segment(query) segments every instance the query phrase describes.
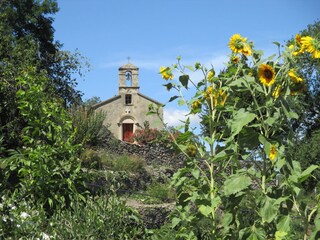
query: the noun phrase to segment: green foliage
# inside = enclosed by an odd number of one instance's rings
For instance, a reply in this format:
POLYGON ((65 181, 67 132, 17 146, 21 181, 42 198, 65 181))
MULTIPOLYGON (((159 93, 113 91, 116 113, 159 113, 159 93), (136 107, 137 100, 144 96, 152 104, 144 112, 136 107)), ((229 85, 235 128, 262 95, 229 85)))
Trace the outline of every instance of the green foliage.
MULTIPOLYGON (((40 71, 45 70, 51 81, 47 83, 55 88, 57 94, 67 102, 72 102, 79 101, 81 94, 75 88, 76 84, 73 74, 81 74, 81 67, 85 66, 82 62, 80 53, 71 54, 70 52, 59 50, 63 46, 58 42, 54 42, 54 30, 52 25, 53 21, 52 15, 58 12, 57 2, 54 0, 47 1, 25 0, 14 1, 8 0, 3 0, 0 4, 0 32, 1 39, 0 58, 3 63, 0 68, 1 75, 3 75, 3 70, 8 69, 15 75, 25 67, 30 65, 35 67, 40 71)), ((14 81, 10 76, 6 75, 11 81, 14 81)))
POLYGON ((136 212, 125 206, 125 203, 115 196, 111 194, 110 196, 92 198, 88 198, 83 201, 74 201, 72 208, 56 210, 49 218, 42 207, 26 200, 14 201, 3 196, 0 202, 0 210, 1 214, 0 225, 0 239, 7 239, 76 239, 145 239, 147 234, 142 222, 136 212))
MULTIPOLYGON (((306 136, 289 149, 288 154, 292 159, 292 160, 299 161, 303 170, 304 170, 309 166, 312 164, 318 165, 319 167, 320 163, 320 150, 318 146, 319 146, 320 138, 320 129, 313 131, 310 136, 306 136)), ((319 189, 318 183, 320 179, 320 173, 318 168, 314 173, 313 175, 314 177, 307 180, 304 185, 306 186, 309 191, 313 191, 316 187, 319 189)))
POLYGON ((102 167, 101 161, 101 157, 99 156, 98 152, 94 150, 89 148, 85 148, 81 153, 80 158, 83 167, 91 169, 101 169, 102 167))
POLYGON ((21 117, 25 122, 25 126, 22 130, 21 139, 23 146, 19 149, 11 150, 10 156, 2 160, 3 172, 4 170, 7 185, 3 184, 3 191, 8 190, 13 198, 24 198, 44 206, 49 212, 58 206, 69 206, 73 200, 83 196, 79 194, 83 188, 83 180, 80 174, 81 173, 80 162, 77 156, 81 146, 73 143, 73 134, 71 120, 68 114, 63 107, 60 100, 53 93, 49 95, 43 91, 46 86, 47 78, 39 73, 35 73, 33 69, 29 69, 17 80, 19 91, 16 92, 17 104, 21 117))
POLYGON ((46 223, 46 213, 41 206, 25 199, 14 199, 4 194, 3 194, 0 200, 0 211, 1 215, 0 224, 0 239, 19 239, 23 237, 26 238, 31 239, 32 237, 37 238, 35 237, 41 238, 45 236, 44 227, 46 223))
POLYGON ((168 202, 172 202, 175 198, 175 192, 173 188, 169 184, 165 183, 163 183, 153 182, 152 184, 147 187, 146 191, 139 196, 139 194, 136 195, 140 197, 138 198, 145 203, 150 204, 168 202))
MULTIPOLYGON (((318 129, 320 126, 319 116, 318 116, 320 109, 320 98, 319 100, 320 92, 320 64, 319 59, 314 59, 308 56, 304 55, 298 55, 296 59, 296 64, 300 70, 299 73, 305 81, 307 85, 306 91, 304 95, 303 103, 299 110, 299 121, 295 125, 300 131, 307 130, 307 134, 313 131, 313 129, 318 129)), ((313 23, 314 24, 309 24, 306 29, 300 31, 300 36, 310 36, 319 39, 320 37, 320 21, 318 20, 313 23)), ((294 36, 286 42, 290 46, 295 40, 294 36)))
POLYGON ((96 146, 101 145, 103 140, 111 134, 109 130, 103 124, 106 114, 102 112, 96 112, 92 110, 88 110, 84 107, 81 107, 70 110, 72 118, 72 125, 75 132, 74 139, 74 143, 79 144, 90 146, 96 146))
POLYGON ((138 214, 131 209, 125 206, 126 203, 113 196, 109 197, 101 197, 92 199, 88 199, 85 203, 79 202, 73 207, 72 211, 68 210, 58 211, 50 220, 50 227, 48 227, 48 235, 52 236, 55 239, 144 239, 146 236, 146 230, 143 225, 143 223, 139 218, 138 214))
POLYGON ((140 157, 132 155, 122 154, 124 155, 115 155, 106 153, 102 153, 104 154, 101 154, 101 161, 102 167, 110 170, 117 171, 124 171, 133 173, 144 172, 146 163, 144 159, 140 157))
MULTIPOLYGON (((295 75, 300 71, 292 48, 285 48, 278 58, 274 55, 263 60, 263 52, 253 49, 253 43, 248 43, 247 39, 235 34, 231 39, 229 45, 233 52, 225 71, 216 76, 213 69, 208 69, 198 63, 193 67, 182 65, 179 58, 178 63, 166 69, 171 72, 178 71, 181 76, 176 82, 172 82, 169 90, 177 90, 180 96, 175 95, 170 101, 178 100, 179 105, 183 102, 189 109, 191 114, 199 114, 203 120, 206 128, 201 139, 209 147, 205 152, 202 144, 194 144, 199 154, 189 154, 190 142, 186 140, 192 136, 188 120, 185 124, 185 132, 176 139, 175 143, 188 157, 184 167, 178 170, 172 179, 177 193, 177 204, 176 215, 172 219, 172 226, 177 230, 176 239, 295 239, 294 219, 298 216, 300 220, 304 238, 315 236, 320 230, 312 221, 313 217, 318 218, 319 202, 306 200, 303 184, 318 169, 318 165, 309 165, 302 169, 299 163, 286 156, 285 150, 293 140, 292 124, 300 116, 295 112, 301 104, 301 92, 304 84, 302 79, 295 75), (188 76, 197 71, 203 72, 203 80, 194 81, 188 76), (184 96, 182 89, 193 91, 194 95, 189 100, 184 96)), ((302 56, 310 57, 309 52, 302 56)))
MULTIPOLYGON (((298 129, 298 133, 293 145, 287 151, 291 159, 300 162, 302 169, 306 169, 311 164, 319 165, 320 154, 318 145, 319 141, 319 136, 320 120, 319 116, 320 108, 320 64, 318 59, 314 59, 302 55, 297 57, 297 64, 301 70, 300 73, 307 85, 306 91, 303 97, 303 103, 298 111, 299 115, 299 119, 295 122, 294 127, 298 129)), ((320 38, 320 22, 319 20, 309 25, 303 30, 300 33, 301 36, 309 35, 315 38, 320 38)), ((311 192, 315 189, 320 177, 319 171, 318 169, 315 173, 313 178, 309 178, 303 185, 311 192)), ((293 38, 286 43, 289 45, 296 40, 293 38)))
POLYGON ((101 102, 101 98, 97 96, 93 96, 95 97, 92 97, 88 99, 87 99, 83 102, 83 106, 87 109, 89 109, 96 104, 100 103, 101 102))
POLYGON ((162 240, 175 239, 176 233, 176 231, 170 227, 172 226, 168 223, 160 227, 160 229, 156 229, 152 230, 152 234, 150 238, 152 240, 162 240))
POLYGON ((4 0, 0 2, 0 63, 0 109, 1 113, 0 118, 0 127, 1 135, 4 136, 4 143, 8 149, 14 149, 22 145, 20 137, 21 131, 25 126, 25 123, 19 112, 16 96, 18 89, 17 79, 25 69, 31 66, 35 68, 37 73, 44 72, 49 79, 43 87, 43 91, 50 95, 52 90, 62 99, 65 106, 71 103, 79 102, 81 96, 80 92, 75 89, 76 83, 74 76, 82 75, 82 68, 87 67, 85 61, 79 53, 72 53, 60 50, 62 46, 59 42, 55 42, 53 34, 54 30, 52 26, 53 20, 52 15, 58 11, 57 2, 54 0, 47 1, 25 0, 14 1, 8 0, 4 0))

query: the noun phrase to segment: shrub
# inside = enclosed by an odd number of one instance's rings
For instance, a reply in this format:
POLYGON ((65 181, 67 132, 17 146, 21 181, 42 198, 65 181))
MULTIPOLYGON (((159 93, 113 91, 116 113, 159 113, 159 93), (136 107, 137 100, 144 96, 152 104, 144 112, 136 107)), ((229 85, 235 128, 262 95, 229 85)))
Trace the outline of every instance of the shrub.
POLYGON ((103 123, 106 115, 104 112, 96 112, 92 110, 93 109, 88 110, 84 107, 81 106, 77 108, 74 108, 69 111, 72 117, 72 125, 75 132, 74 139, 74 143, 78 144, 82 144, 92 146, 99 146, 102 142, 102 140, 109 136, 111 133, 103 123))
POLYGON ((14 199, 10 196, 3 193, 0 200, 0 239, 20 239, 22 238, 27 239, 38 238, 45 239, 41 237, 47 236, 46 235, 44 228, 46 224, 46 214, 42 206, 30 201, 23 199, 14 199))
POLYGON ((0 225, 0 239, 116 239, 145 239, 147 236, 146 230, 138 214, 133 210, 125 206, 125 203, 112 194, 107 196, 93 198, 89 197, 83 201, 74 201, 72 207, 67 209, 58 209, 50 216, 46 215, 44 209, 40 206, 24 200, 16 201, 12 201, 12 199, 3 196, 0 200, 0 210, 1 214, 0 225))
POLYGON ((150 128, 146 128, 148 129, 137 129, 134 133, 132 137, 133 141, 136 142, 141 145, 149 143, 155 141, 156 139, 161 137, 161 133, 159 130, 150 128))
POLYGON ((95 150, 88 148, 87 148, 83 150, 80 156, 81 162, 82 162, 82 166, 87 168, 94 169, 101 169, 101 159, 99 155, 95 150))
POLYGON ((113 196, 108 197, 104 196, 105 197, 92 198, 88 198, 86 203, 78 202, 74 205, 72 210, 65 210, 57 212, 50 220, 50 224, 47 230, 48 234, 55 239, 136 239, 144 239, 146 236, 146 230, 143 225, 143 223, 136 212, 125 206, 125 202, 118 199, 117 197, 113 196))
POLYGON ((2 166, 7 186, 8 194, 14 199, 23 198, 46 207, 46 210, 51 213, 54 208, 58 206, 68 206, 75 199, 82 196, 78 193, 82 192, 84 187, 81 172, 81 164, 77 156, 81 145, 73 143, 73 134, 70 117, 63 107, 61 99, 55 96, 47 87, 47 79, 45 75, 36 72, 32 69, 28 69, 17 80, 17 88, 19 88, 16 95, 19 111, 25 122, 25 127, 22 129, 21 138, 23 144, 22 148, 11 151, 10 157, 3 159, 2 166))

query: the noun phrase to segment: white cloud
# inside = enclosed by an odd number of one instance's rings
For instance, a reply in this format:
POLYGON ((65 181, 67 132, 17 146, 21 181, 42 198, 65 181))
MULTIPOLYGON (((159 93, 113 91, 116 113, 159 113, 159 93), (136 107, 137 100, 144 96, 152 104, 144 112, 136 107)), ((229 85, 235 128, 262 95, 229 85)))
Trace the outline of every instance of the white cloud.
POLYGON ((168 126, 172 126, 174 127, 183 125, 183 122, 181 121, 186 121, 186 120, 189 116, 190 120, 190 126, 193 127, 197 127, 199 124, 201 120, 199 116, 197 115, 188 115, 189 111, 182 109, 170 108, 166 109, 165 107, 164 112, 164 121, 167 125, 168 126))
MULTIPOLYGON (((188 53, 187 48, 179 51, 186 53, 181 55, 182 57, 181 64, 186 65, 190 65, 194 66, 195 63, 198 62, 205 66, 209 69, 213 66, 217 73, 224 68, 224 64, 229 60, 225 52, 221 52, 212 54, 208 54, 207 52, 193 52, 193 54, 188 53)), ((145 54, 139 53, 134 56, 130 61, 141 69, 150 70, 158 72, 161 65, 162 66, 170 66, 177 62, 176 58, 179 54, 173 56, 173 49, 166 51, 165 50, 160 54, 145 54)), ((124 65, 127 61, 125 58, 120 60, 116 60, 106 61, 98 65, 98 67, 103 69, 114 68, 124 65)), ((200 77, 202 78, 200 70, 196 72, 189 75, 192 77, 194 77, 195 81, 200 77)), ((119 59, 119 57, 117 56, 114 58, 119 59)))

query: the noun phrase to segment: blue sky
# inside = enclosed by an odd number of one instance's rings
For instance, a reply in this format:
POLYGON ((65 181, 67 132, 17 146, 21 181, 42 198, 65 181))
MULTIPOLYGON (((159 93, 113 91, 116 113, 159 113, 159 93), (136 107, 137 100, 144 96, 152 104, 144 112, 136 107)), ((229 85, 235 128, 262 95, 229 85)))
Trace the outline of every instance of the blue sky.
MULTIPOLYGON (((320 18, 320 0, 270 0, 266 1, 248 0, 138 0, 57 0, 60 10, 54 17, 55 39, 64 44, 63 49, 73 51, 77 49, 83 56, 87 57, 91 65, 91 71, 87 73, 83 79, 79 79, 78 89, 84 93, 84 100, 98 95, 103 101, 117 94, 118 86, 118 68, 127 63, 127 56, 131 58, 130 62, 139 67, 139 74, 140 92, 165 104, 172 94, 161 85, 166 83, 158 73, 160 66, 175 64, 177 56, 181 55, 184 64, 190 64, 200 62, 208 66, 212 65, 217 69, 223 68, 223 63, 227 61, 227 56, 230 52, 227 45, 230 37, 235 33, 239 33, 255 43, 255 48, 263 50, 268 56, 278 51, 272 41, 284 42, 320 18)), ((181 118, 185 111, 170 103, 165 109, 165 121, 172 125, 176 124, 177 119, 181 118)))

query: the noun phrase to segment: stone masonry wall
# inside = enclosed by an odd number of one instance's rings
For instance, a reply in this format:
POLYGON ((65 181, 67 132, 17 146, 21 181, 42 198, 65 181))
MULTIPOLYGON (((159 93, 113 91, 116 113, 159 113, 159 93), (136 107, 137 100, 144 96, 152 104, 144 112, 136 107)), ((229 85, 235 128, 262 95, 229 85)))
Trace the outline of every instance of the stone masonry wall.
POLYGON ((104 140, 104 148, 112 153, 118 154, 122 154, 135 155, 140 156, 144 158, 148 165, 153 165, 151 164, 170 166, 176 169, 181 168, 186 157, 182 154, 177 154, 173 149, 167 148, 158 143, 150 143, 146 145, 141 145, 133 144, 121 141, 114 138, 109 138, 104 140))

